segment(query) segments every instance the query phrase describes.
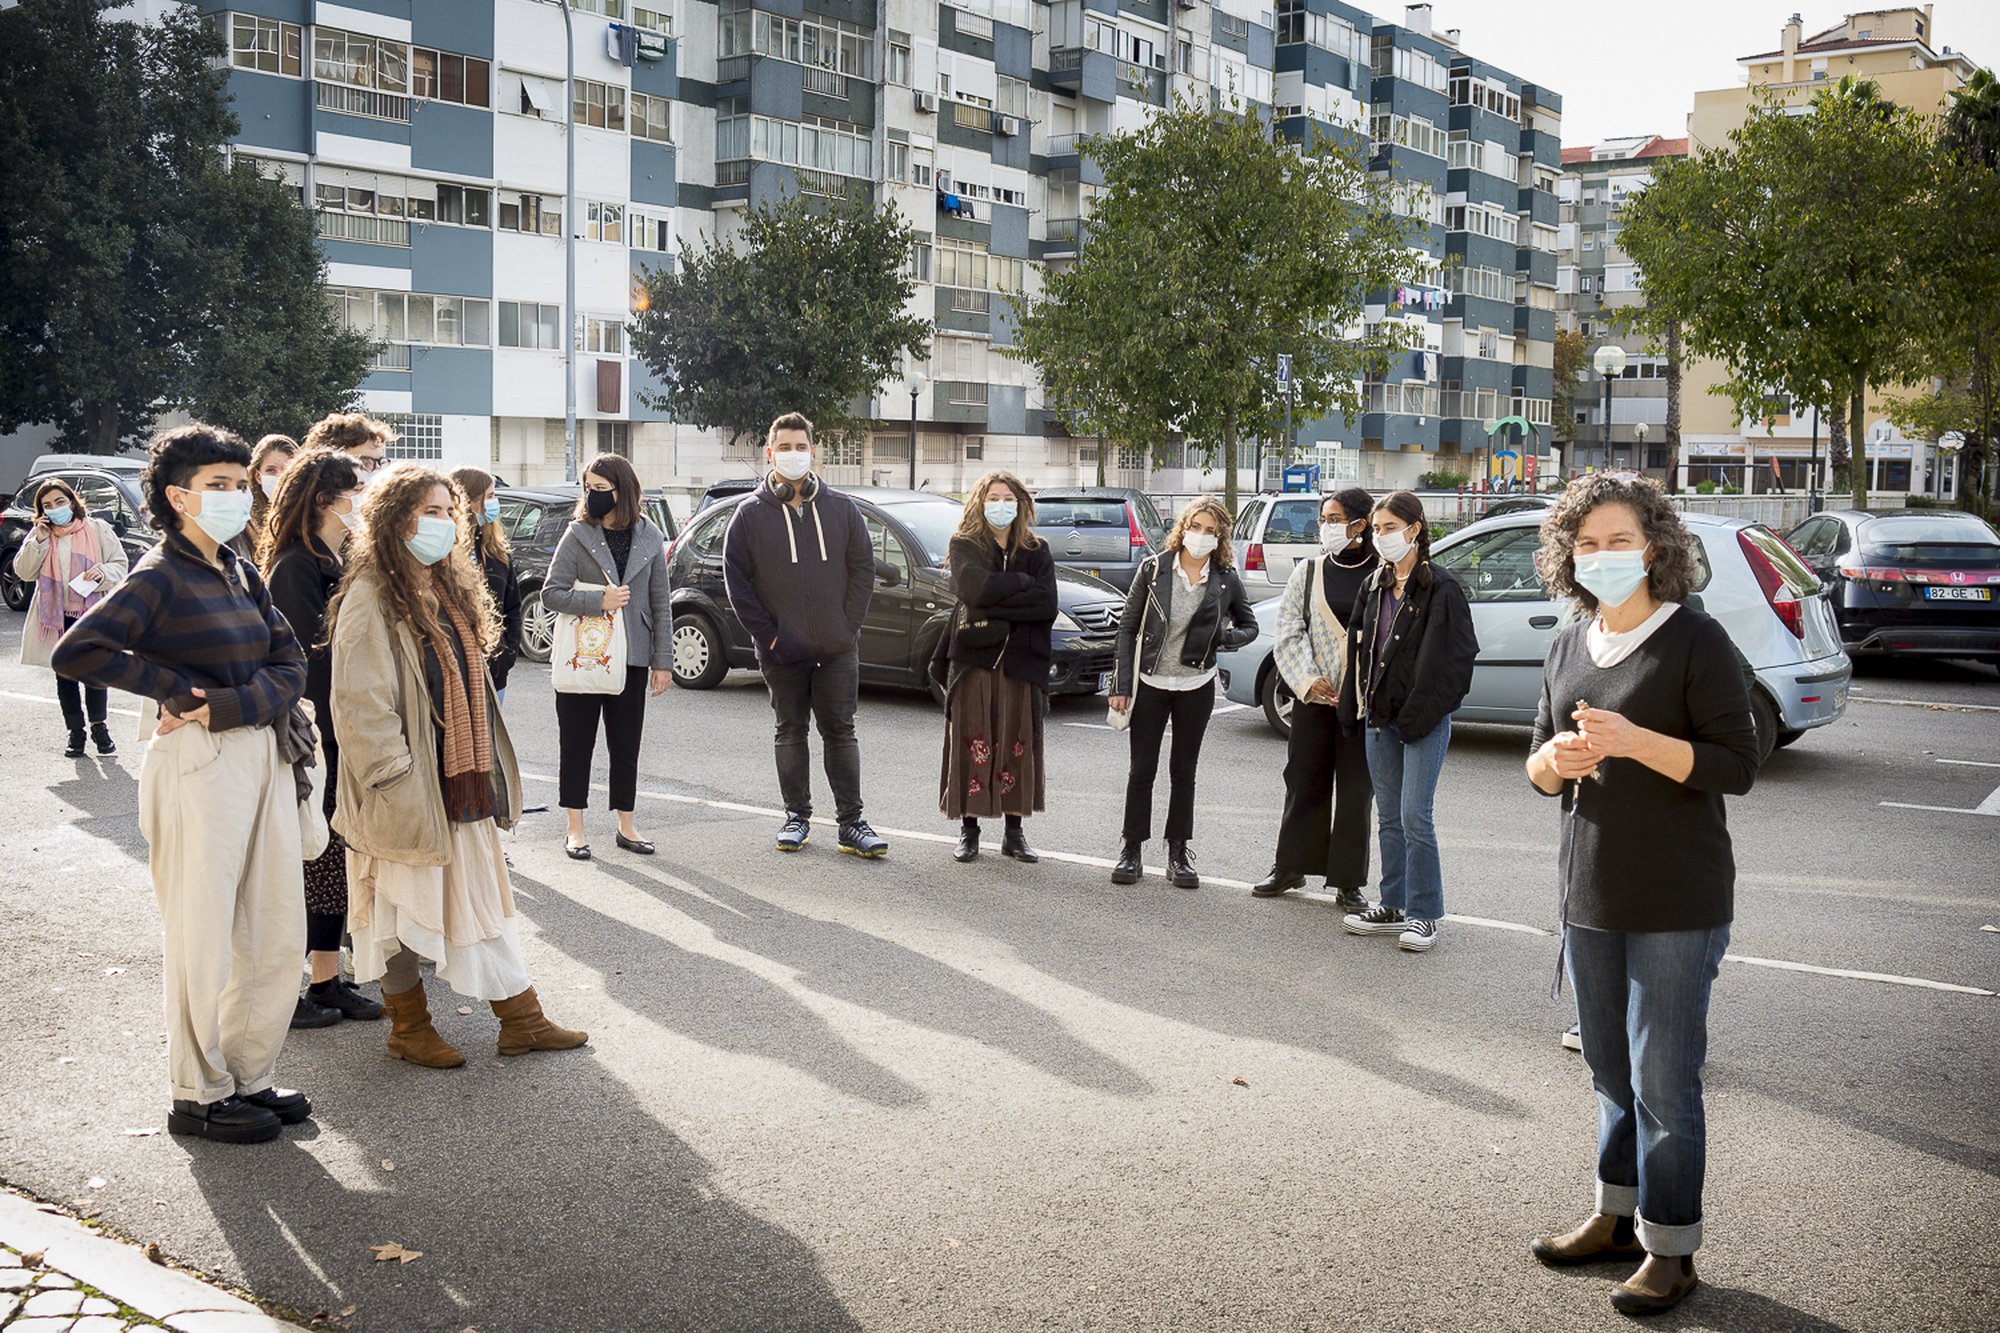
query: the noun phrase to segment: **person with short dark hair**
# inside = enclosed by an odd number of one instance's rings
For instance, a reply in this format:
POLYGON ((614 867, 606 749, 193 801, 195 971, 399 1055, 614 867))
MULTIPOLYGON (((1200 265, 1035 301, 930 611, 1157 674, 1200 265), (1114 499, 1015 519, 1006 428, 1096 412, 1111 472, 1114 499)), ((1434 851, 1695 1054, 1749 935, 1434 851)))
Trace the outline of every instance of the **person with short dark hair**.
POLYGON ((397 438, 395 430, 386 423, 360 412, 330 414, 310 428, 304 441, 305 448, 331 448, 350 454, 362 474, 364 488, 374 480, 377 473, 388 463, 387 449, 397 438))
MULTIPOLYGON (((23 665, 49 667, 56 644, 71 625, 127 576, 129 560, 113 526, 88 514, 78 493, 64 479, 50 478, 35 484, 29 506, 34 516, 30 530, 12 558, 15 576, 34 587, 23 630, 20 660, 23 665)), ((56 689, 62 718, 68 735, 65 757, 78 758, 85 754, 86 722, 99 755, 115 755, 117 748, 108 728, 108 694, 104 687, 80 684, 58 674, 56 689)))
POLYGON ((165 930, 166 1029, 173 1100, 169 1132, 239 1143, 266 1140, 312 1113, 304 1095, 274 1086, 275 1065, 295 1006, 299 961, 305 946, 298 773, 282 758, 277 732, 303 693, 308 668, 299 642, 256 571, 227 545, 248 524, 251 451, 237 435, 194 423, 155 436, 142 484, 154 525, 165 536, 104 599, 78 619, 54 650, 53 666, 68 678, 157 700, 163 711, 140 775, 139 818, 165 930))
POLYGON ((777 416, 766 432, 766 472, 754 494, 738 503, 726 529, 723 546, 725 584, 732 608, 753 642, 775 715, 775 759, 786 816, 775 841, 779 851, 796 852, 808 843, 813 808, 808 723, 816 722, 823 741, 825 771, 835 797, 840 852, 870 858, 884 856, 889 846, 863 818, 859 744, 855 729, 859 679, 858 642, 876 580, 873 546, 859 505, 816 475, 812 422, 797 412, 777 416))
POLYGON ((627 638, 627 675, 620 694, 557 692, 555 702, 559 731, 559 802, 567 818, 565 853, 573 860, 592 859, 583 824, 597 733, 602 725, 609 755, 609 805, 617 817, 616 846, 639 855, 652 855, 656 847, 635 829, 637 770, 648 696, 662 695, 672 682, 672 616, 665 536, 643 513, 641 484, 630 463, 616 454, 599 454, 585 466, 575 514, 552 556, 540 595, 548 609, 573 615, 622 614, 627 638))
POLYGON ((492 474, 480 468, 467 466, 454 469, 449 476, 462 493, 472 523, 466 536, 472 556, 482 569, 501 620, 501 636, 489 663, 496 685, 496 697, 504 705, 510 673, 518 655, 523 618, 523 603, 492 474))
POLYGON ((1572 599, 1584 615, 1559 631, 1548 653, 1527 775, 1537 792, 1564 800, 1561 925, 1566 970, 1575 993, 1582 1048, 1598 1101, 1596 1208, 1582 1224, 1566 1234, 1536 1238, 1530 1252, 1551 1266, 1624 1259, 1640 1265, 1610 1296, 1614 1309, 1637 1316, 1672 1308, 1697 1285, 1693 1257, 1702 1242, 1706 1139, 1701 1083, 1710 995, 1730 937, 1736 871, 1723 798, 1751 790, 1761 755, 1742 665, 1723 626, 1686 603, 1697 578, 1693 539, 1657 483, 1599 475, 1572 481, 1542 525, 1540 568, 1551 595, 1572 599))

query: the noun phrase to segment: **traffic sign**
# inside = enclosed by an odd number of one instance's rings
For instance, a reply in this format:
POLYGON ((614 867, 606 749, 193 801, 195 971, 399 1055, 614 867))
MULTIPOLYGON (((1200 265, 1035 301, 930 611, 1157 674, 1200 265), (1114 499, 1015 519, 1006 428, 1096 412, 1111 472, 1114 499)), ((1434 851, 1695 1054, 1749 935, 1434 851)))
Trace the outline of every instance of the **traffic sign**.
POLYGON ((1292 356, 1288 354, 1280 354, 1277 359, 1277 384, 1280 389, 1288 388, 1292 375, 1292 356))

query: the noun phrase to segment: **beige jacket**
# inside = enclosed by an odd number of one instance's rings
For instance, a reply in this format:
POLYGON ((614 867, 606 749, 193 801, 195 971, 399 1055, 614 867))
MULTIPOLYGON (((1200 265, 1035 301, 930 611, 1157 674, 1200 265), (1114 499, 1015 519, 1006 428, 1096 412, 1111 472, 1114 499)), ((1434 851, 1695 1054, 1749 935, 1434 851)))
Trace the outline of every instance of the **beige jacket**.
MULTIPOLYGON (((444 807, 434 714, 424 674, 422 650, 408 624, 390 625, 378 579, 364 577, 350 580, 331 636, 332 720, 341 753, 334 827, 356 852, 388 861, 416 865, 442 865, 450 862, 450 830, 444 807)), ((496 701, 489 671, 486 688, 499 794, 499 826, 512 828, 521 814, 522 788, 516 757, 496 701)))

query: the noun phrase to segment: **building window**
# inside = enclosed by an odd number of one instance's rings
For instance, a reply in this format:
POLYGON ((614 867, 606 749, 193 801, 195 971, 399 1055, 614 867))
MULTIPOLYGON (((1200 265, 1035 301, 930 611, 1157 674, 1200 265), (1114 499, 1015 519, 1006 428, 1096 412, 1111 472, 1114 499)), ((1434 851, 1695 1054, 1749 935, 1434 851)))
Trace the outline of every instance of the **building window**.
POLYGON ((971 103, 956 100, 952 104, 952 122, 959 127, 983 131, 991 129, 992 113, 989 109, 971 103))
POLYGON ((941 286, 981 291, 998 291, 1004 294, 1018 294, 1023 288, 1026 263, 1023 259, 989 255, 986 250, 966 243, 946 239, 938 242, 936 252, 936 282, 941 286))
POLYGON ((673 142, 670 117, 671 101, 664 97, 635 92, 630 95, 630 131, 634 137, 669 144, 673 142))
POLYGON ((415 46, 411 54, 411 89, 414 96, 442 102, 485 108, 490 105, 490 64, 487 60, 415 46))
POLYGON ((544 196, 504 190, 499 192, 498 225, 501 230, 561 237, 561 199, 545 200, 544 196))
POLYGON ((600 421, 596 423, 598 452, 629 459, 631 450, 630 423, 623 421, 600 421))
POLYGON ((911 86, 913 73, 912 45, 909 35, 891 30, 888 35, 886 67, 886 81, 901 86, 911 86))
POLYGON ((572 123, 624 132, 626 126, 625 108, 627 90, 623 87, 586 79, 576 79, 574 83, 572 106, 572 123))
POLYGON ((379 418, 396 431, 397 437, 388 447, 387 453, 392 460, 439 461, 443 460, 442 416, 435 414, 384 413, 379 418))
POLYGON ((560 350, 560 307, 553 305, 501 301, 499 305, 499 346, 541 350, 560 350))
POLYGON ((623 356, 625 348, 625 325, 622 318, 588 315, 583 318, 577 341, 577 351, 610 356, 623 356))
POLYGON ((912 246, 910 258, 905 270, 908 277, 917 282, 932 282, 933 264, 933 250, 931 244, 919 242, 912 246))
POLYGON ((624 244, 624 205, 593 201, 582 201, 580 207, 577 235, 579 239, 624 244))
MULTIPOLYGON (((489 306, 485 299, 329 287, 328 295, 343 326, 385 343, 448 346, 488 346, 490 341, 489 306)), ((406 368, 410 361, 405 353, 400 364, 406 368)))
POLYGON ((672 248, 671 220, 666 217, 633 210, 628 216, 631 249, 643 251, 670 252, 672 248))
MULTIPOLYGON (((749 118, 748 157, 846 176, 873 180, 873 139, 858 126, 811 116, 797 122, 753 115, 749 118)), ((718 118, 718 161, 723 159, 721 140, 724 123, 718 118)))
POLYGON ((909 145, 905 143, 888 142, 886 146, 885 154, 884 177, 885 181, 900 182, 907 182, 909 170, 909 145))
POLYGON ((410 90, 409 71, 410 47, 405 43, 323 27, 314 27, 314 78, 321 81, 406 95, 410 90))
POLYGON ((299 25, 248 15, 231 15, 231 62, 235 67, 269 73, 297 76, 302 73, 303 31, 299 25))

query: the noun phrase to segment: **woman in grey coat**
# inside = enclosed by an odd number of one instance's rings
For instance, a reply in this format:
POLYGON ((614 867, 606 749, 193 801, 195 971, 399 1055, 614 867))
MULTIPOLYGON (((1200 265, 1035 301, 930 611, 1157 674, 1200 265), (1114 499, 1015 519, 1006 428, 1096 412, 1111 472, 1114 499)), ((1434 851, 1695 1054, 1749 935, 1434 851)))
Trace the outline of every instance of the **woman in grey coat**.
POLYGON ((626 686, 619 694, 556 694, 559 737, 559 801, 567 816, 566 855, 578 861, 592 858, 583 827, 596 737, 601 723, 610 757, 609 803, 618 818, 617 846, 640 855, 653 855, 654 844, 640 837, 633 822, 639 753, 648 694, 658 696, 671 685, 671 610, 664 535, 641 512, 641 484, 629 462, 616 455, 600 454, 585 467, 576 514, 554 552, 541 595, 545 605, 558 612, 582 616, 621 611, 629 649, 626 686))

